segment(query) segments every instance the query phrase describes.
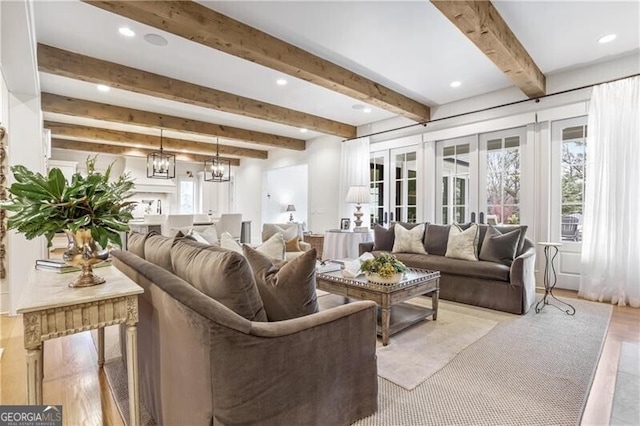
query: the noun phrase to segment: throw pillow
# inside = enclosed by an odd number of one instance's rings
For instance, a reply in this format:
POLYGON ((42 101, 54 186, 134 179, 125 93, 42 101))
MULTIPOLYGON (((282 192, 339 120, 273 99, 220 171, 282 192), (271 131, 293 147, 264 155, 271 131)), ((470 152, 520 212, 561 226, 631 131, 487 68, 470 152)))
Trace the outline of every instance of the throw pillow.
POLYGON ((406 229, 403 225, 397 224, 393 226, 395 237, 392 252, 398 252, 413 253, 426 254, 426 253, 423 243, 423 238, 425 230, 425 224, 420 224, 410 229, 406 229))
POLYGON ((220 237, 220 247, 230 251, 234 251, 241 254, 243 253, 241 244, 235 240, 231 234, 227 232, 223 232, 220 237))
POLYGON ((447 244, 449 236, 450 225, 441 225, 429 224, 425 233, 425 248, 428 254, 444 256, 447 250, 447 244))
POLYGON ((150 234, 145 234, 136 232, 132 232, 128 234, 126 242, 127 242, 127 251, 132 253, 145 260, 144 249, 145 241, 150 234))
POLYGON ((317 312, 318 308, 316 292, 316 250, 312 249, 279 267, 273 264, 273 260, 244 244, 244 254, 252 268, 255 280, 269 321, 278 321, 300 317, 317 312))
POLYGON ((284 260, 285 256, 285 241, 282 233, 277 233, 272 236, 260 246, 255 249, 265 255, 273 259, 278 260, 284 260))
POLYGON ((520 235, 520 229, 516 229, 505 233, 504 234, 491 225, 486 232, 482 246, 480 250, 480 260, 490 261, 511 266, 515 257, 520 235))
POLYGON ((192 230, 190 236, 194 238, 197 242, 205 244, 210 244, 208 240, 203 237, 198 231, 192 230))
POLYGON ((300 246, 299 241, 297 237, 295 237, 287 241, 285 241, 285 250, 287 253, 290 252, 298 252, 303 251, 301 247, 300 246))
POLYGON ((267 223, 263 225, 262 237, 262 241, 266 241, 270 238, 275 234, 279 232, 283 234, 285 241, 287 241, 295 237, 301 237, 298 233, 299 225, 295 223, 279 225, 275 224, 269 224, 267 223))
POLYGON ((216 226, 212 225, 211 226, 207 226, 204 230, 200 231, 199 232, 200 236, 206 240, 207 240, 209 244, 217 244, 218 242, 218 238, 216 226))
POLYGON ((478 225, 474 223, 470 225, 464 232, 456 223, 450 227, 445 256, 447 257, 473 261, 477 261, 478 225))
POLYGON ((183 279, 202 292, 248 320, 253 321, 267 321, 262 301, 255 282, 251 268, 244 256, 215 246, 198 243, 194 241, 180 240, 170 249, 170 255, 175 275, 183 279))
POLYGON ((374 250, 379 251, 390 251, 393 249, 394 241, 394 231, 393 227, 388 229, 378 224, 375 224, 373 229, 374 233, 374 250))

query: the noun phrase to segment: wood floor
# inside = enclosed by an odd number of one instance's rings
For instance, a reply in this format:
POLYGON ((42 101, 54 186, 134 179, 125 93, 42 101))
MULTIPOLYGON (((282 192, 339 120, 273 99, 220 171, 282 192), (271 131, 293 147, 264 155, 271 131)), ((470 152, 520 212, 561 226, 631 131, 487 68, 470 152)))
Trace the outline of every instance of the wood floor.
MULTIPOLYGON (((105 373, 97 368, 97 354, 89 332, 86 332, 45 342, 43 399, 48 404, 63 405, 64 420, 66 425, 124 425, 109 389, 105 373)), ((613 310, 613 314, 604 344, 603 351, 585 410, 582 425, 608 425, 612 406, 620 349, 623 342, 640 342, 640 309, 615 306, 613 310)), ((25 361, 21 316, 12 317, 0 315, 0 347, 5 349, 0 364, 0 405, 19 404, 26 404, 25 361)), ((556 290, 557 297, 576 298, 574 292, 556 290)))

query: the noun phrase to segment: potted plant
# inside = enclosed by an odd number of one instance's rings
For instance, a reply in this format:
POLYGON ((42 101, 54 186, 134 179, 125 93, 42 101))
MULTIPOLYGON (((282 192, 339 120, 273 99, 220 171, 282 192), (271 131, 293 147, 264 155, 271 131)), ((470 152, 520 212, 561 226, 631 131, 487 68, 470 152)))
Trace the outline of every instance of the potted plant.
POLYGON ((383 252, 374 258, 363 261, 360 268, 366 275, 368 280, 375 283, 388 284, 398 283, 402 278, 404 274, 408 269, 406 265, 401 262, 392 253, 383 252))
POLYGON ((112 163, 103 174, 95 171, 96 156, 86 159, 86 177, 76 172, 69 183, 59 168, 52 168, 46 177, 39 173, 35 173, 20 165, 11 168, 16 182, 9 187, 9 199, 0 205, 4 209, 15 213, 8 218, 7 227, 25 235, 28 240, 44 235, 47 240, 47 247, 51 247, 51 241, 57 232, 64 231, 69 239, 69 248, 62 257, 66 262, 78 266, 82 266, 82 275, 69 286, 87 286, 101 283, 105 280, 92 274, 91 265, 108 258, 107 246, 111 243, 122 246, 119 232, 129 231, 128 221, 132 219, 131 212, 136 202, 126 201, 134 184, 127 173, 119 176, 117 180, 110 182, 112 163))

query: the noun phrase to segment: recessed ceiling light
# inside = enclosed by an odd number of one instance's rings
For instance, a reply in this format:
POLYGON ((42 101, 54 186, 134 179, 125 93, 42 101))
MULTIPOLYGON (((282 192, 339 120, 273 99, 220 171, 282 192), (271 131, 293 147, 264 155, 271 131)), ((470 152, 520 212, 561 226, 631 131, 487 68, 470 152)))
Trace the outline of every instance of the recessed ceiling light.
POLYGON ((120 27, 118 30, 121 35, 128 37, 133 37, 135 36, 135 32, 129 28, 127 27, 120 27))
POLYGON ((309 130, 305 128, 304 128, 300 128, 300 132, 303 133, 305 133, 309 130))
POLYGON ((362 109, 363 113, 369 113, 373 110, 371 108, 367 107, 366 107, 362 109))
POLYGON ((616 34, 610 34, 605 36, 604 36, 599 39, 598 40, 599 43, 604 44, 612 41, 616 39, 616 34))
POLYGON ((169 43, 168 42, 163 36, 157 34, 151 33, 144 35, 145 42, 146 41, 151 44, 157 46, 165 46, 169 43))
POLYGON ((450 86, 454 88, 460 87, 462 83, 459 81, 454 81, 450 83, 450 86))
POLYGON ((287 80, 283 79, 278 79, 277 81, 276 79, 276 84, 282 86, 286 85, 287 84, 287 80))
POLYGON ((99 91, 104 92, 108 92, 110 89, 110 87, 106 85, 102 84, 99 84, 96 86, 99 91))
POLYGON ((355 104, 351 107, 355 110, 360 110, 364 109, 364 105, 360 104, 355 104))

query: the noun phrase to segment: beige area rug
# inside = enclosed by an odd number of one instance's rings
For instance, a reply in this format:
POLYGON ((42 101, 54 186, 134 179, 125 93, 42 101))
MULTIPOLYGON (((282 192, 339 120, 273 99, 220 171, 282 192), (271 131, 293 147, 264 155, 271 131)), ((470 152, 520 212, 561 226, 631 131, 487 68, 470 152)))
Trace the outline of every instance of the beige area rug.
MULTIPOLYGON (((491 331, 498 323, 515 319, 516 315, 440 300, 437 320, 425 319, 393 335, 388 346, 383 346, 380 337, 377 342, 378 375, 409 391, 413 389, 449 363, 456 355, 491 331)), ((344 298, 323 292, 319 294, 320 307, 324 309, 344 303, 344 298)), ((431 308, 431 298, 418 297, 411 300, 410 303, 425 307, 431 308)))

